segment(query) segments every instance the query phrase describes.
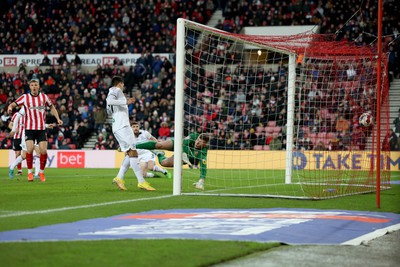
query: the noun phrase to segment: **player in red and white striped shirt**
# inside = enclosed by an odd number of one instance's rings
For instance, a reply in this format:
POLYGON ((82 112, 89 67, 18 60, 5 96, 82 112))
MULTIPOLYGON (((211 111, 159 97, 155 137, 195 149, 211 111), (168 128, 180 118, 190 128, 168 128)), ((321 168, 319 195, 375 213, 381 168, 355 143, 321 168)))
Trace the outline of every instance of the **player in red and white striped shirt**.
MULTIPOLYGON (((25 118, 24 116, 19 119, 17 124, 15 124, 15 121, 18 114, 18 112, 16 112, 12 117, 9 127, 11 129, 16 128, 15 133, 13 136, 13 149, 15 153, 15 157, 18 158, 21 154, 22 147, 21 146, 22 139, 24 131, 24 124, 25 118)), ((18 170, 18 174, 16 175, 21 175, 22 173, 22 167, 20 162, 17 166, 18 170)))
POLYGON ((57 111, 46 94, 39 92, 39 80, 34 78, 29 81, 30 93, 22 95, 14 102, 9 105, 8 111, 9 115, 16 106, 24 106, 26 115, 25 116, 25 135, 27 150, 26 158, 28 170, 28 181, 33 181, 34 177, 32 172, 34 144, 35 140, 39 144, 40 154, 40 169, 39 176, 41 181, 45 182, 45 178, 44 171, 47 160, 47 141, 45 121, 46 121, 46 107, 50 107, 50 111, 56 118, 59 125, 63 123, 60 119, 57 111))

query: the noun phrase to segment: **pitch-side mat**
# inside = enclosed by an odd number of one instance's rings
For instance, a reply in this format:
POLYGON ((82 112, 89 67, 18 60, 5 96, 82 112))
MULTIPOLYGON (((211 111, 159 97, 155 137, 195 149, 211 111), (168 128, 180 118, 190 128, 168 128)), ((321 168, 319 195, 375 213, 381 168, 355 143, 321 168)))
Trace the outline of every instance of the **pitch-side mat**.
POLYGON ((356 245, 383 235, 388 232, 400 229, 400 215, 388 213, 336 210, 291 209, 276 208, 272 209, 190 209, 156 210, 148 212, 121 215, 110 217, 85 220, 69 223, 38 227, 33 229, 13 230, 0 233, 0 242, 97 240, 118 239, 196 239, 268 242, 276 241, 289 244, 333 244, 356 245))

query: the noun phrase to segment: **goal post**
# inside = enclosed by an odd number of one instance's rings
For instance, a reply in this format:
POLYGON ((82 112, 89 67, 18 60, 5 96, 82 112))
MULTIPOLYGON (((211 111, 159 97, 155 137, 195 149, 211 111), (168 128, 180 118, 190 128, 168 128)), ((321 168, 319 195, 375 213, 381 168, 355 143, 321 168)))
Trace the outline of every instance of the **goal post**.
MULTIPOLYGON (((359 126, 358 116, 368 111, 376 119, 377 93, 377 54, 369 47, 357 47, 350 43, 334 41, 333 37, 309 32, 292 36, 262 36, 235 34, 219 30, 184 19, 178 19, 177 23, 174 168, 174 178, 173 195, 184 194, 321 199, 376 191, 376 147, 381 145, 381 189, 389 188, 390 170, 388 160, 389 153, 385 146, 386 139, 376 140, 377 132, 375 125, 369 127, 359 126), (188 142, 182 142, 189 135, 196 136, 205 132, 210 138, 206 160, 201 156, 203 152, 189 147, 188 142), (192 168, 182 164, 182 155, 184 151, 188 152, 192 168), (204 190, 196 189, 193 184, 205 177, 204 190)), ((383 82, 381 96, 381 136, 385 137, 389 130, 387 83, 383 82)), ((382 72, 386 71, 384 64, 382 72)))

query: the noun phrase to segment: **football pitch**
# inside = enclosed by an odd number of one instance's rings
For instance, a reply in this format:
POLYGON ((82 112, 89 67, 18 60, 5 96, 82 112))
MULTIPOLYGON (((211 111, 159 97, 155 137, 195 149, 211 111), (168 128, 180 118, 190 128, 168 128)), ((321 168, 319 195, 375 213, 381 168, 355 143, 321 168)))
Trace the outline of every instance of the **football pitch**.
MULTIPOLYGON (((28 184, 25 173, 18 181, 17 176, 11 181, 6 168, 0 168, 0 232, 99 218, 157 210, 184 209, 243 209, 274 208, 333 209, 400 213, 400 184, 393 184, 391 189, 381 191, 381 208, 377 208, 375 194, 367 194, 316 201, 267 198, 220 197, 214 196, 172 196, 172 180, 163 177, 147 179, 157 190, 153 192, 136 189, 136 180, 131 171, 126 177, 128 191, 120 191, 111 183, 118 169, 46 169, 47 182, 43 183, 36 181, 28 184)), ((160 239, 156 240, 142 239, 123 239, 117 240, 38 242, 18 242, 0 243, 0 261, 2 266, 94 266, 154 266, 208 266, 244 256, 259 251, 264 251, 280 245, 279 243, 268 243, 179 239, 160 239)), ((392 180, 400 180, 400 172, 392 172, 392 180)), ((193 180, 197 179, 197 174, 193 174, 193 180)))

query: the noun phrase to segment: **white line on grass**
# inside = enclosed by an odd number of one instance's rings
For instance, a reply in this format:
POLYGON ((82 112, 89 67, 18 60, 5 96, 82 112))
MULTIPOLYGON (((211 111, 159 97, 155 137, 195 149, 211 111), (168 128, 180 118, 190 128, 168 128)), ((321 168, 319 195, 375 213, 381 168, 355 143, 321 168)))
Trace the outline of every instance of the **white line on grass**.
POLYGON ((0 215, 0 218, 4 218, 21 216, 28 215, 43 214, 57 212, 70 210, 79 209, 90 208, 110 205, 127 203, 141 201, 160 199, 173 197, 173 195, 165 195, 167 196, 162 196, 147 198, 134 199, 130 200, 125 200, 109 202, 94 204, 78 206, 66 207, 61 208, 44 210, 32 211, 25 211, 17 212, 10 214, 8 214, 0 215))

